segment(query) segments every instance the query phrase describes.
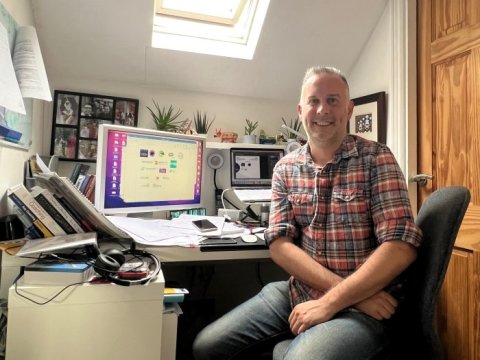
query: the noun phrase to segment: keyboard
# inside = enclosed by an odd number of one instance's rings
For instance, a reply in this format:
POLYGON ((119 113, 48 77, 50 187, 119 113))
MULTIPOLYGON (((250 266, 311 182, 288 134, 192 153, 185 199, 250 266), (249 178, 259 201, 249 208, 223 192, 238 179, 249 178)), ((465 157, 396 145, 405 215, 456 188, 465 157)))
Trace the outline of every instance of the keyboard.
POLYGON ((272 192, 271 188, 255 188, 249 189, 241 188, 243 189, 235 188, 233 190, 236 196, 243 202, 266 202, 271 200, 272 192))

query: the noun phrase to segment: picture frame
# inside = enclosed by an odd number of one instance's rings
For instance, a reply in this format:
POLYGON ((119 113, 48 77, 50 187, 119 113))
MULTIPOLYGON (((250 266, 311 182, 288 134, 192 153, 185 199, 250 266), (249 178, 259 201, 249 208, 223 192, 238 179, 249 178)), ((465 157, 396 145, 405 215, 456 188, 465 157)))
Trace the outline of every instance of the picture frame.
POLYGON ((135 99, 96 94, 83 93, 60 90, 55 90, 54 95, 51 144, 50 155, 58 155, 60 160, 68 161, 95 162, 97 149, 98 126, 103 123, 137 127, 138 121, 139 100, 135 99))
POLYGON ((372 94, 352 99, 354 106, 353 112, 348 125, 348 132, 351 134, 358 135, 369 140, 375 141, 386 144, 386 92, 378 92, 372 94))

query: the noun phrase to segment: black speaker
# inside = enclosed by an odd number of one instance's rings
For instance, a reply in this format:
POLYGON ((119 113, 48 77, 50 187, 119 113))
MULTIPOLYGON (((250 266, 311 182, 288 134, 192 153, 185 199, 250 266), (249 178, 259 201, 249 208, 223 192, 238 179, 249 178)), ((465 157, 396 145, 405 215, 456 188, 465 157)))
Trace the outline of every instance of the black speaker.
POLYGON ((129 286, 133 284, 144 284, 155 278, 159 274, 161 267, 159 260, 156 256, 148 252, 141 250, 126 249, 126 250, 110 249, 98 255, 95 260, 94 269, 97 273, 111 282, 123 286, 129 286), (145 274, 134 271, 135 269, 120 272, 121 268, 127 260, 136 259, 148 264, 148 269, 145 274), (139 279, 137 276, 140 274, 139 279))
POLYGON ((207 161, 207 163, 210 168, 214 170, 216 170, 222 167, 224 162, 224 158, 222 154, 218 153, 212 153, 208 156, 207 161))

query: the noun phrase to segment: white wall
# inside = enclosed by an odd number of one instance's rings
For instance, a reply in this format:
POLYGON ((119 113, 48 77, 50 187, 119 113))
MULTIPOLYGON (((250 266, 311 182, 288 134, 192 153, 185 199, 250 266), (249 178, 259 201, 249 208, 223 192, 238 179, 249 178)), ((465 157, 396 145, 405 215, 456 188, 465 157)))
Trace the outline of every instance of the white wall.
POLYGON ((390 27, 389 5, 387 5, 382 15, 369 40, 355 64, 349 75, 350 92, 351 98, 355 98, 382 91, 387 91, 390 87, 390 65, 392 61, 392 57, 390 53, 388 44, 390 27))
MULTIPOLYGON (((406 177, 416 171, 416 56, 415 52, 416 44, 415 34, 416 24, 415 0, 389 0, 381 17, 369 40, 349 75, 351 96, 353 98, 370 94, 381 91, 386 91, 387 125, 387 144, 393 151, 406 177)), ((410 188, 412 200, 415 196, 415 188, 410 188)))
MULTIPOLYGON (((5 193, 7 188, 23 181, 23 165, 30 155, 43 150, 43 140, 44 136, 50 136, 44 132, 43 121, 43 101, 33 101, 33 108, 32 146, 28 151, 11 146, 0 145, 0 216, 11 212, 11 208, 5 193)), ((34 25, 32 9, 31 4, 29 0, 2 0, 1 2, 7 10, 15 19, 20 26, 25 25, 34 25)))
MULTIPOLYGON (((139 127, 154 128, 146 106, 153 106, 152 98, 162 106, 174 105, 182 110, 182 118, 191 118, 196 110, 205 111, 216 118, 212 128, 221 128, 227 131, 235 131, 242 135, 246 117, 259 123, 259 130, 263 129, 269 134, 274 135, 279 132, 282 117, 289 118, 296 116, 297 98, 290 102, 238 97, 204 93, 182 92, 156 87, 149 87, 142 84, 108 82, 96 79, 73 79, 63 78, 52 72, 48 74, 51 90, 66 90, 115 96, 136 98, 140 100, 139 119, 139 127)), ((390 92, 395 89, 395 76, 403 76, 394 74, 392 64, 395 60, 392 41, 395 37, 393 24, 396 7, 403 0, 389 0, 384 12, 356 64, 348 76, 351 88, 351 97, 357 97, 380 91, 387 91, 387 143, 402 160, 405 156, 398 146, 391 146, 395 143, 402 143, 404 139, 396 139, 392 125, 395 118, 395 129, 405 129, 407 125, 404 118, 394 117, 392 98, 390 92)), ((46 154, 50 152, 52 114, 53 104, 36 101, 34 105, 33 143, 29 152, 0 146, 0 194, 4 193, 7 187, 23 181, 23 170, 20 166, 29 155, 36 152, 46 154)), ((2 2, 21 25, 33 24, 33 17, 29 0, 2 0, 2 2)), ((61 162, 60 173, 68 174, 72 166, 71 162, 61 162)), ((5 212, 7 201, 3 195, 0 205, 0 212, 5 212)), ((213 140, 213 132, 211 128, 208 140, 213 140)), ((400 165, 405 169, 405 160, 400 165)), ((212 174, 207 174, 210 180, 212 174)))

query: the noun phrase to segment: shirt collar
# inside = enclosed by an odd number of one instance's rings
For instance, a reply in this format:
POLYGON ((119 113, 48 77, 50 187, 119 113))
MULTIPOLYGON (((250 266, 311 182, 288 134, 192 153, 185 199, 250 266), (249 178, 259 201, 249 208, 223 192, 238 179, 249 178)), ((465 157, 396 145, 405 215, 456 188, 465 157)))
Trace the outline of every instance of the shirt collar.
MULTIPOLYGON (((356 137, 347 133, 340 146, 337 150, 335 154, 334 159, 331 163, 338 163, 343 159, 347 159, 353 157, 358 157, 358 153, 356 137)), ((310 149, 308 141, 299 151, 296 157, 296 162, 304 165, 315 166, 311 155, 310 149)))

